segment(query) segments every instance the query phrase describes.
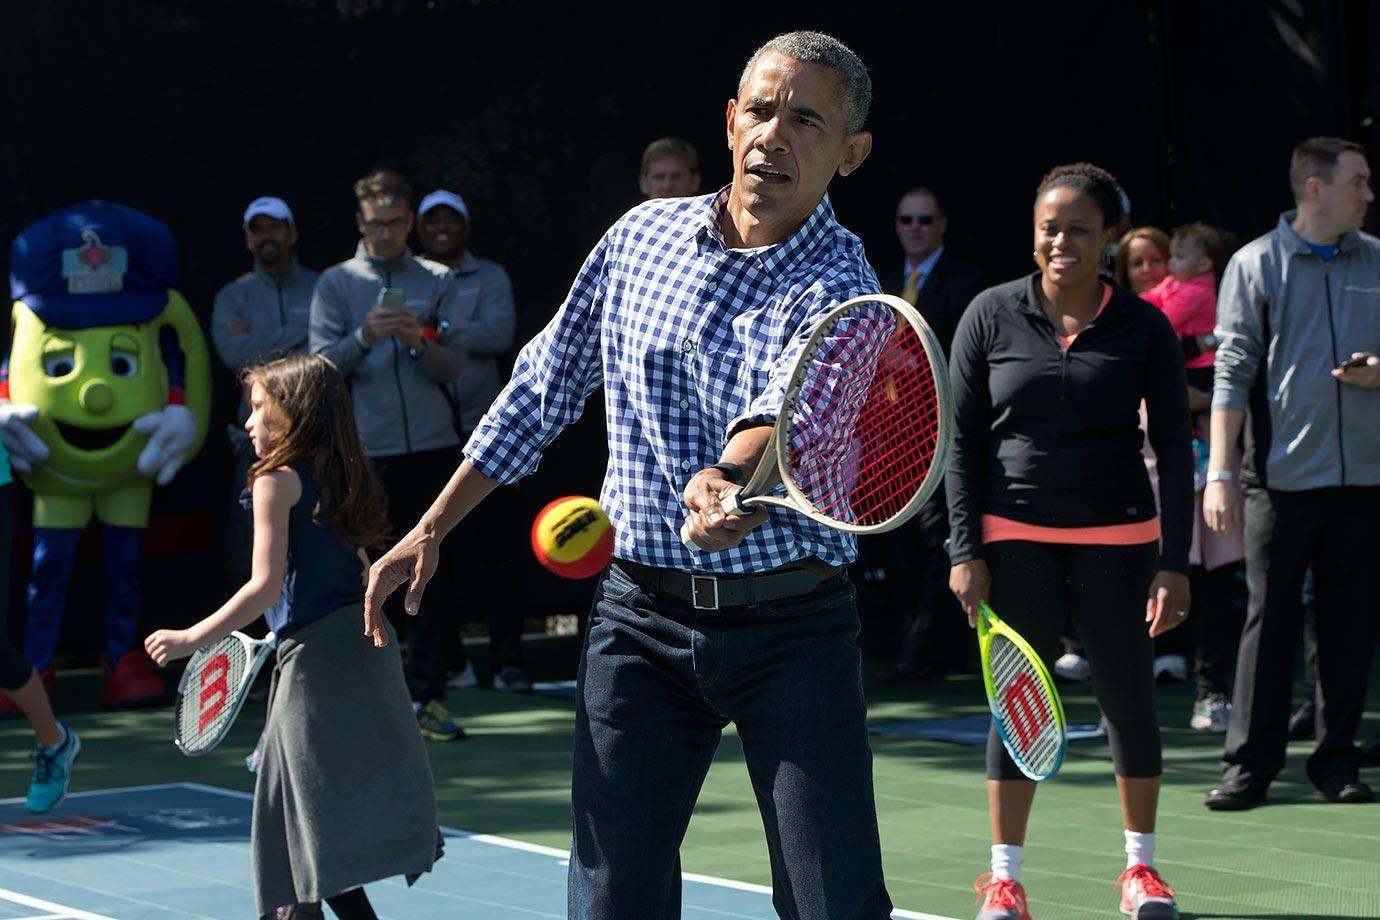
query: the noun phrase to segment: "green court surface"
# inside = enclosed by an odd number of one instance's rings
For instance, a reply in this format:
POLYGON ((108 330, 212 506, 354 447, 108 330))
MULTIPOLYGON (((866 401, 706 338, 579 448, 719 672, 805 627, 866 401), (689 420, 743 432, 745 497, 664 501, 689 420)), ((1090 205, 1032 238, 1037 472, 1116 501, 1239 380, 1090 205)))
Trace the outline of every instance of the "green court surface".
MULTIPOLYGON (((1202 808, 1202 795, 1216 780, 1221 739, 1187 729, 1191 689, 1165 686, 1159 694, 1167 757, 1156 863, 1178 893, 1185 918, 1380 918, 1380 805, 1331 806, 1318 797, 1302 773, 1308 744, 1291 744, 1289 768, 1271 790, 1270 804, 1245 814, 1214 814, 1202 808)), ((568 848, 568 783, 573 704, 560 698, 453 690, 447 702, 469 732, 469 741, 430 746, 442 824, 550 847, 568 848)), ((873 735, 877 798, 888 885, 897 907, 940 917, 963 918, 974 916, 973 879, 986 868, 988 843, 982 749, 879 732, 873 735)), ((1074 741, 1060 774, 1041 789, 1027 845, 1024 879, 1036 918, 1119 917, 1113 882, 1123 865, 1119 810, 1104 740, 1074 741)), ((110 713, 79 709, 97 693, 94 679, 60 679, 57 701, 84 739, 74 791, 188 780, 234 790, 252 791, 252 777, 242 766, 262 724, 263 704, 249 704, 230 738, 214 754, 194 760, 181 757, 171 745, 169 710, 110 713)), ((684 871, 752 883, 771 883, 763 832, 735 735, 724 737, 683 848, 684 871)), ((980 685, 974 678, 952 678, 941 684, 869 689, 870 719, 878 725, 985 713, 980 685)), ((22 794, 29 776, 31 738, 20 721, 0 722, 0 797, 22 794)), ((1064 694, 1071 722, 1097 721, 1089 691, 1077 688, 1064 694)), ((1373 692, 1362 738, 1376 732, 1380 701, 1373 692)), ((1380 786, 1380 770, 1362 775, 1380 786)))

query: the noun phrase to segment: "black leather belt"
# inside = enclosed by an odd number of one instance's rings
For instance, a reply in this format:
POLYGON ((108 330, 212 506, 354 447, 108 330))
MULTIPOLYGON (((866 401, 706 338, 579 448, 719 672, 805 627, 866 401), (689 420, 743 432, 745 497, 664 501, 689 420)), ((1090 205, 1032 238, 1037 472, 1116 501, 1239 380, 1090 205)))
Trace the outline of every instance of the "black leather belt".
POLYGON ((716 610, 725 607, 738 607, 756 603, 765 603, 806 594, 824 581, 841 573, 842 569, 811 558, 758 575, 717 575, 688 573, 677 570, 656 568, 617 558, 612 563, 648 593, 670 595, 689 602, 697 609, 716 610))

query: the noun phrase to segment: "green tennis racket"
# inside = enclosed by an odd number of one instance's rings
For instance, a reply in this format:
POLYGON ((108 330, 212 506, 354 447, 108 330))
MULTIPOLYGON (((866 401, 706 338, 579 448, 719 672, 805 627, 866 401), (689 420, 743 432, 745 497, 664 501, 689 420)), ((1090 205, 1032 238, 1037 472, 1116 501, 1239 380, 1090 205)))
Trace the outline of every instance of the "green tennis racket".
POLYGON ((977 625, 982 673, 992 718, 1005 747, 1018 768, 1030 779, 1040 781, 1053 776, 1061 765, 1067 746, 1066 722, 1060 698, 1050 673, 1029 643, 1007 624, 983 600, 980 604, 977 625))

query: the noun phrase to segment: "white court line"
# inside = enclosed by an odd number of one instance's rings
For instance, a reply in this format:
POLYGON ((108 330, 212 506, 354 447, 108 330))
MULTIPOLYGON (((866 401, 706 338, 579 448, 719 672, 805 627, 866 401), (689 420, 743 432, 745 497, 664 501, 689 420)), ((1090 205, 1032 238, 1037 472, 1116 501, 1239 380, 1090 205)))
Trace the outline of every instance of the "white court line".
MULTIPOLYGON (((0 899, 23 906, 47 912, 44 916, 62 918, 62 920, 115 920, 106 916, 80 910, 15 892, 0 887, 0 899)), ((30 918, 30 920, 40 920, 40 918, 30 918)))
MULTIPOLYGON (((477 833, 443 826, 439 829, 444 833, 481 843, 555 858, 568 861, 570 851, 499 836, 477 833)), ((252 800, 252 794, 194 782, 167 783, 87 791, 69 794, 68 798, 96 795, 127 793, 181 788, 243 800, 252 800)), ((772 889, 768 886, 694 873, 683 873, 684 880, 747 892, 771 895, 772 889)), ((958 920, 945 916, 897 908, 891 915, 898 920, 958 920)), ((0 804, 11 804, 21 802, 21 798, 0 800, 0 804)), ((89 920, 97 915, 74 915, 74 920, 89 920)), ((52 909, 45 906, 33 904, 42 909, 52 909)))

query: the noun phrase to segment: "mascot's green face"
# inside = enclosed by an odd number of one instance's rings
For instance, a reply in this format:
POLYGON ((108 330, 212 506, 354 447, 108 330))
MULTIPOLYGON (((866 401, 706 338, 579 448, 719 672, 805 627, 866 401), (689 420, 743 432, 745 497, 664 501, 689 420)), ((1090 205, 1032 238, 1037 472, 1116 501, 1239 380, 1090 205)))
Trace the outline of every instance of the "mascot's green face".
POLYGON ((67 330, 47 327, 22 304, 15 304, 15 335, 10 364, 11 400, 36 405, 41 413, 33 428, 53 452, 45 466, 61 476, 96 482, 121 478, 133 472, 138 455, 148 440, 130 427, 136 418, 164 407, 167 385, 155 335, 157 327, 154 323, 67 330))

